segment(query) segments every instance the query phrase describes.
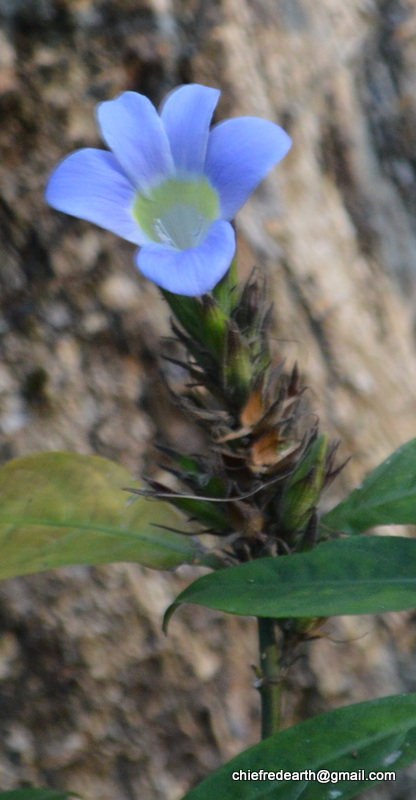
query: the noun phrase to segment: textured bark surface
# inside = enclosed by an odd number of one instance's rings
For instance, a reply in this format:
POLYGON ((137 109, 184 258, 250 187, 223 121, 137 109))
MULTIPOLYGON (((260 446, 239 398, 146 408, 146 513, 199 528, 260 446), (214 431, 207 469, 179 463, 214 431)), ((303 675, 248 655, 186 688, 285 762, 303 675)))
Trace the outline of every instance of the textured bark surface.
MULTIPOLYGON (((1 287, 0 444, 1 460, 40 449, 68 449, 112 457, 139 475, 152 461, 153 438, 193 446, 193 433, 169 403, 157 362, 161 336, 168 332, 168 313, 156 289, 139 276, 132 262, 133 248, 110 234, 46 208, 42 193, 46 177, 59 158, 79 146, 101 146, 93 116, 96 103, 129 88, 143 92, 156 102, 173 86, 190 80, 217 86, 223 91, 216 118, 252 113, 279 121, 293 137, 293 149, 237 217, 241 276, 256 263, 267 267, 276 315, 276 345, 305 371, 323 427, 342 439, 342 454, 355 456, 333 491, 340 493, 415 432, 416 368, 414 329, 416 249, 416 0, 319 0, 32 0, 0 0, 0 187, 1 287)), ((159 628, 163 609, 191 576, 190 569, 174 576, 145 571, 131 564, 68 569, 0 584, 0 789, 35 783, 77 790, 91 800, 176 800, 196 781, 258 737, 257 701, 250 665, 256 661, 254 625, 193 607, 179 612, 166 639, 159 628)), ((286 704, 287 722, 351 701, 416 689, 414 630, 407 615, 391 614, 382 619, 337 619, 327 629, 327 639, 309 645, 289 678, 293 694, 286 704)), ((412 797, 416 774, 410 770, 399 780, 364 795, 382 800, 412 797)))

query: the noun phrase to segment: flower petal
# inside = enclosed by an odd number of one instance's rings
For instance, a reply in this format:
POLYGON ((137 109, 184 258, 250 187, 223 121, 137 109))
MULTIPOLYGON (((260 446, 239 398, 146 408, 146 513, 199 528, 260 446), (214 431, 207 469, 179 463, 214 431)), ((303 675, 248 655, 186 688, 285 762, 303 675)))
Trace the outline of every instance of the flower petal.
POLYGON ((222 220, 217 220, 212 223, 202 244, 197 247, 179 251, 161 244, 153 244, 147 245, 140 250, 136 257, 138 267, 144 275, 162 288, 174 293, 187 296, 194 296, 201 295, 213 289, 226 272, 232 260, 235 250, 235 238, 233 228, 229 223, 222 220))
POLYGON ((97 110, 97 117, 104 139, 115 155, 119 163, 135 187, 145 192, 148 187, 156 184, 173 172, 173 161, 167 136, 158 113, 148 98, 140 94, 128 91, 121 94, 118 98, 101 103, 97 110))
POLYGON ((254 117, 239 117, 220 123, 212 129, 208 141, 206 161, 204 171, 219 195, 221 216, 227 219, 232 219, 251 193, 274 165, 284 157, 291 145, 290 137, 277 125, 267 120, 254 117))
POLYGON ((175 166, 178 170, 182 170, 186 173, 200 174, 203 170, 209 131, 212 116, 220 95, 220 90, 196 84, 191 84, 179 87, 170 93, 163 103, 161 109, 161 118, 169 140, 175 166))
POLYGON ((134 188, 120 168, 114 154, 91 148, 87 148, 72 153, 59 164, 51 175, 45 194, 47 202, 58 210, 89 221, 113 232, 125 239, 139 245, 146 243, 150 240, 141 230, 130 211, 135 193, 134 188))

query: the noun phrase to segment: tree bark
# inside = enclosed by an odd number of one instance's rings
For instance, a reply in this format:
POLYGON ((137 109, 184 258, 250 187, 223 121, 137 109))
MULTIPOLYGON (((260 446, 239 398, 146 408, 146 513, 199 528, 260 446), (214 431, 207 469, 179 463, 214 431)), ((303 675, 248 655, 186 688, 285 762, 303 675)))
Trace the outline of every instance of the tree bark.
MULTIPOLYGON (((0 5, 0 208, 1 266, 0 452, 2 460, 42 449, 65 449, 111 457, 138 475, 155 466, 153 439, 192 447, 194 432, 171 405, 160 374, 161 337, 168 333, 168 312, 156 288, 139 275, 132 262, 133 248, 110 234, 51 210, 43 201, 43 186, 56 161, 75 148, 101 145, 94 119, 95 104, 127 89, 143 92, 155 102, 178 83, 201 82, 223 90, 216 119, 250 113, 278 121, 294 138, 291 152, 264 182, 236 219, 241 279, 257 264, 266 267, 274 306, 276 347, 304 371, 322 427, 341 440, 342 456, 354 456, 326 501, 329 505, 395 448, 415 435, 416 366, 414 328, 416 257, 416 58, 416 0, 320 0, 52 0, 17 0, 0 5)), ((256 662, 255 625, 194 607, 178 612, 166 638, 159 629, 164 608, 197 572, 186 568, 171 576, 120 564, 101 568, 73 567, 0 584, 0 737, 0 789, 35 783, 78 791, 91 800, 177 800, 191 785, 259 737, 258 709, 250 665, 256 662)), ((291 674, 285 709, 287 724, 337 705, 413 689, 415 637, 408 615, 389 614, 382 618, 338 618, 328 626, 325 639, 309 644, 291 674)), ((411 795, 411 768, 398 780, 364 796, 387 800, 411 795)))

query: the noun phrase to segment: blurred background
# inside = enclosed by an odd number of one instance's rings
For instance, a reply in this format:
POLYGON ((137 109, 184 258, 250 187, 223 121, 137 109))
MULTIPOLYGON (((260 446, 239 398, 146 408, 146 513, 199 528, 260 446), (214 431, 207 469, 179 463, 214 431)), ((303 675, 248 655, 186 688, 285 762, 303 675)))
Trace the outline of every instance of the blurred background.
MULTIPOLYGON (((195 433, 171 402, 165 387, 166 367, 160 359, 170 315, 157 289, 138 274, 132 260, 134 247, 107 232, 49 209, 43 198, 44 185, 57 160, 78 147, 102 145, 95 121, 95 105, 128 89, 147 94, 156 105, 178 83, 200 82, 223 90, 215 120, 248 113, 279 122, 293 138, 293 148, 237 216, 241 279, 256 265, 266 268, 274 310, 275 349, 302 367, 322 427, 341 440, 341 455, 354 457, 326 500, 329 505, 400 444, 416 435, 416 0, 137 0, 0 0, 0 460, 43 449, 99 454, 125 465, 135 476, 157 469, 154 441, 193 449, 195 433)), ((76 790, 90 800, 178 800, 190 786, 259 737, 258 704, 251 665, 257 661, 255 624, 192 606, 177 612, 167 637, 161 633, 161 615, 173 597, 197 573, 186 567, 168 576, 123 563, 99 568, 70 568, 0 583, 0 790, 33 784, 76 790)), ((338 618, 326 625, 324 639, 305 645, 289 676, 285 710, 286 725, 341 704, 416 689, 414 615, 397 613, 378 618, 338 618)), ((416 772, 410 768, 399 780, 366 793, 366 799, 403 800, 413 795, 416 772)))

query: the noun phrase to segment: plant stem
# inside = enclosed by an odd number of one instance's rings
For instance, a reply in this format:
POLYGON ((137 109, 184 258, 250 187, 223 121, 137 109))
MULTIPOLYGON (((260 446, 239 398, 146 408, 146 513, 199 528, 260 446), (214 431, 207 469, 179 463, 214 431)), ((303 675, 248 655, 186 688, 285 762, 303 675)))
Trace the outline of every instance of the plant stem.
POLYGON ((262 721, 261 730, 262 739, 266 738, 279 731, 281 707, 281 671, 279 661, 279 650, 276 638, 275 620, 268 618, 258 618, 259 645, 260 657, 260 671, 261 675, 259 688, 261 699, 261 717, 262 721))

